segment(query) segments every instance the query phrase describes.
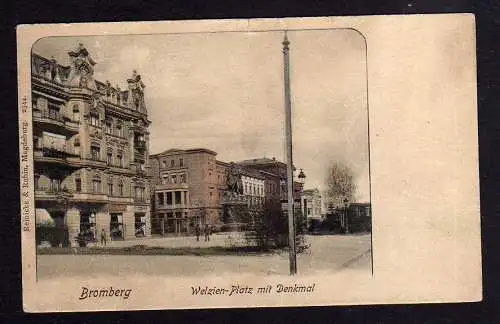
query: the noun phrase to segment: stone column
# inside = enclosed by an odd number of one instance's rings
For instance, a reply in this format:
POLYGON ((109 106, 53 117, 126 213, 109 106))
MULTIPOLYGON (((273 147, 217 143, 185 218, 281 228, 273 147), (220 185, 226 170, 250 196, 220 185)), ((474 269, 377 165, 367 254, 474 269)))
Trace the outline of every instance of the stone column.
POLYGON ((151 208, 149 205, 145 214, 146 224, 145 235, 146 237, 150 237, 151 235, 151 208))
POLYGON ((125 240, 134 239, 135 237, 135 210, 133 205, 128 205, 126 208, 125 212, 123 213, 124 233, 124 238, 125 240))
POLYGON ((76 246, 77 244, 76 240, 75 239, 78 234, 80 231, 80 210, 75 207, 72 207, 67 210, 65 219, 65 223, 68 229, 69 238, 69 242, 71 246, 76 246))
POLYGON ((102 230, 103 228, 105 230, 106 236, 108 243, 109 243, 111 239, 110 232, 110 215, 108 211, 103 208, 96 213, 96 239, 100 245, 101 240, 101 236, 102 230))

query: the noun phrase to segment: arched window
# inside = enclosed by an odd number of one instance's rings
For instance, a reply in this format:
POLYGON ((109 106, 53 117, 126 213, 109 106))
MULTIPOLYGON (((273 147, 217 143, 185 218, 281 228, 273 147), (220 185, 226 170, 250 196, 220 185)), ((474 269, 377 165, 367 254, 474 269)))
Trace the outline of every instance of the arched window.
POLYGON ((95 143, 91 143, 91 159, 97 161, 101 160, 100 159, 100 148, 99 144, 95 143))
POLYGON ((92 181, 93 181, 92 192, 95 193, 101 193, 101 178, 99 174, 95 174, 92 181))
POLYGON ((114 192, 113 183, 113 178, 110 176, 108 179, 108 192, 109 196, 113 196, 114 192))
POLYGON ((124 186, 123 179, 120 179, 118 185, 118 191, 120 196, 124 196, 124 186))

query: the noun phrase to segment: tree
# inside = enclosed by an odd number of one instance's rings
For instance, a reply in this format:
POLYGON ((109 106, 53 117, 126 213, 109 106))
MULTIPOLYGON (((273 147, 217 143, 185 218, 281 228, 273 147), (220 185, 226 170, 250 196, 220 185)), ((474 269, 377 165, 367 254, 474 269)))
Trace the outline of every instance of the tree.
POLYGON ((351 168, 345 164, 337 161, 335 161, 330 164, 326 181, 327 189, 327 197, 329 204, 331 204, 338 207, 342 205, 344 199, 348 199, 349 201, 353 201, 355 197, 357 188, 356 186, 354 174, 351 168))
MULTIPOLYGON (((262 250, 267 250, 276 248, 280 249, 288 246, 289 233, 288 232, 288 218, 286 214, 282 209, 281 203, 279 199, 272 198, 266 200, 262 209, 259 213, 256 214, 255 221, 252 229, 246 233, 246 238, 249 243, 255 244, 262 250)), ((304 238, 305 228, 305 223, 300 208, 296 208, 294 215, 295 216, 296 236, 296 243, 298 247, 305 244, 304 238)))

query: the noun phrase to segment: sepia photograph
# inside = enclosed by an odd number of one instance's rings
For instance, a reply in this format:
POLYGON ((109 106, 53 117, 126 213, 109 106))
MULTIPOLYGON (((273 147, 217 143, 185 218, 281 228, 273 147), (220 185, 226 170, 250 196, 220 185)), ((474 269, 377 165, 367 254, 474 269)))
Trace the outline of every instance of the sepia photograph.
POLYGON ((342 17, 81 24, 18 26, 20 164, 23 277, 23 301, 26 312, 295 306, 468 301, 481 299, 481 261, 478 184, 474 39, 474 18, 468 15, 342 17))
POLYGON ((37 278, 78 275, 148 273, 168 276, 209 275, 230 272, 264 274, 311 274, 354 269, 371 273, 371 218, 369 176, 366 44, 362 34, 352 29, 201 33, 175 35, 92 36, 88 37, 48 37, 38 40, 32 47, 32 94, 37 257, 37 278), (291 177, 288 182, 287 137, 293 138, 291 177), (291 109, 291 133, 286 131, 286 109, 291 109), (289 219, 292 221, 294 246, 290 244, 289 219), (289 200, 293 217, 288 217, 289 200), (288 184, 292 185, 292 194, 288 196, 288 184))

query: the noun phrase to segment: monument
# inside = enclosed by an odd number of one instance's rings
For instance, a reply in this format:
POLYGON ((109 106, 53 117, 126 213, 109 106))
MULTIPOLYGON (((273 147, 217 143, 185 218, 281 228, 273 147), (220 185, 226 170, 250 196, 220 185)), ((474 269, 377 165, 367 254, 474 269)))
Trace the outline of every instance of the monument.
POLYGON ((222 218, 224 224, 230 231, 235 230, 242 230, 248 223, 249 216, 247 202, 243 193, 243 184, 241 176, 242 174, 241 170, 236 164, 232 162, 227 172, 226 185, 222 199, 221 198, 222 218))

